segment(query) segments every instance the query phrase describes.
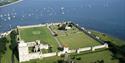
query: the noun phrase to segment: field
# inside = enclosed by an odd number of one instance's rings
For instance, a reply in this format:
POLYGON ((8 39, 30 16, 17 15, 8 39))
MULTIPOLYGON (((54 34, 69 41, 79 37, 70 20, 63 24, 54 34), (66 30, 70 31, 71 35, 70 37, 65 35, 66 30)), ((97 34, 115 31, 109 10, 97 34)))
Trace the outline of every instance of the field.
MULTIPOLYGON (((4 54, 0 55, 0 62, 3 63, 14 63, 12 62, 18 63, 18 60, 15 53, 13 52, 17 52, 17 50, 13 51, 12 51, 11 47, 12 43, 11 40, 12 40, 9 34, 7 37, 6 36, 8 43, 7 41, 6 45, 4 45, 0 43, 0 46, 5 47, 6 47, 5 52, 4 54), (13 55, 13 53, 14 53, 14 54, 13 55)), ((2 52, 0 49, 0 54, 2 52)), ((1 37, 0 39, 1 40, 1 37)), ((0 41, 0 42, 1 42, 2 41, 0 41)), ((5 43, 5 42, 4 41, 4 43, 5 43)), ((2 49, 2 48, 1 47, 1 49, 2 49)))
MULTIPOLYGON (((108 50, 102 50, 104 51, 99 51, 85 54, 83 53, 84 54, 75 55, 76 59, 77 57, 81 57, 81 58, 80 62, 79 60, 75 60, 79 63, 96 63, 94 62, 99 63, 98 61, 103 60, 104 62, 105 63, 119 63, 119 60, 114 58, 112 53, 108 50)), ((100 61, 100 63, 101 63, 101 62, 100 61)))
POLYGON ((101 44, 99 42, 93 39, 87 35, 83 32, 78 29, 79 28, 73 27, 73 28, 66 31, 58 30, 58 27, 53 25, 52 27, 51 25, 51 29, 59 35, 57 37, 58 39, 61 43, 62 45, 67 46, 72 49, 75 49, 84 47, 95 46, 101 44))
POLYGON ((40 42, 42 43, 46 43, 50 45, 51 45, 51 46, 53 50, 53 51, 57 51, 57 44, 54 39, 47 27, 35 27, 33 28, 19 29, 19 32, 21 40, 24 40, 26 42, 30 42, 38 40, 42 41, 40 42))

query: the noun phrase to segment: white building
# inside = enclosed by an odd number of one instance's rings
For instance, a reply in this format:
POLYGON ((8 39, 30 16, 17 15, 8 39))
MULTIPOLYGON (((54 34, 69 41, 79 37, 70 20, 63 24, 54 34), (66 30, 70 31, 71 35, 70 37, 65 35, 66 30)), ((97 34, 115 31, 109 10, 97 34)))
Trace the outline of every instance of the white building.
POLYGON ((42 51, 38 51, 39 48, 40 50, 43 49, 49 49, 49 45, 47 44, 41 44, 39 40, 37 40, 34 42, 25 42, 22 40, 20 41, 18 41, 18 46, 19 58, 19 62, 30 61, 28 60, 39 58, 42 56, 42 51), (31 53, 29 53, 29 47, 36 47, 34 48, 35 52, 31 53))

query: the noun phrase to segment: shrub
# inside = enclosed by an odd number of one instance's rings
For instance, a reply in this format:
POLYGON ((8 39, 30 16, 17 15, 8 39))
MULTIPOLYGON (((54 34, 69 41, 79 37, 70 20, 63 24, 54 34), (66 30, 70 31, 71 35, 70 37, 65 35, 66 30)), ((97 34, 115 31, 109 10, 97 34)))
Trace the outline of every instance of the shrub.
POLYGON ((79 58, 76 58, 76 60, 81 60, 81 57, 77 57, 79 58))

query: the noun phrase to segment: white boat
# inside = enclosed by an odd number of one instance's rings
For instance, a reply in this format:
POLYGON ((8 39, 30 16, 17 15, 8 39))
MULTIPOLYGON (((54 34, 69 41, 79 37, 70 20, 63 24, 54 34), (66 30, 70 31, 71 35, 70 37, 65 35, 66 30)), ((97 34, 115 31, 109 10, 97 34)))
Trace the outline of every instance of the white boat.
POLYGON ((0 17, 2 18, 3 16, 1 13, 0 17))
POLYGON ((28 14, 28 16, 31 16, 31 14, 28 14))
POLYGON ((13 16, 14 19, 16 16, 13 16))
POLYGON ((22 17, 24 18, 26 16, 23 15, 22 17))
POLYGON ((7 15, 8 16, 10 16, 9 12, 7 15))
POLYGON ((5 13, 4 16, 7 16, 5 13))
POLYGON ((8 17, 8 20, 11 20, 11 17, 8 17))
POLYGON ((7 21, 5 18, 4 21, 7 21))
POLYGON ((64 10, 64 7, 61 7, 61 10, 64 10))
POLYGON ((62 14, 65 14, 63 11, 62 14))

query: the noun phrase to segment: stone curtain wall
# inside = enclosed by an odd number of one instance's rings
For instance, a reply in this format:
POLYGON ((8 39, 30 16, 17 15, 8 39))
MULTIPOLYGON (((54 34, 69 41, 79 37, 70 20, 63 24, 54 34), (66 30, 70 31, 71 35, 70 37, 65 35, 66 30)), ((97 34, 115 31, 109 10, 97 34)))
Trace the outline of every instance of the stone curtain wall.
POLYGON ((80 48, 77 50, 77 54, 78 53, 85 51, 88 51, 92 49, 91 47, 86 47, 84 48, 80 48))
POLYGON ((95 51, 97 49, 104 48, 108 48, 108 44, 106 42, 104 45, 100 45, 92 47, 92 51, 95 51))
POLYGON ((36 59, 41 58, 41 55, 43 55, 38 52, 34 53, 32 53, 28 54, 29 58, 26 58, 30 60, 32 59, 36 59))
POLYGON ((42 57, 47 57, 56 56, 58 54, 55 52, 50 53, 42 54, 42 57))
MULTIPOLYGON (((78 53, 79 54, 81 52, 90 51, 94 51, 98 49, 107 48, 108 48, 108 44, 105 43, 104 45, 100 45, 91 47, 80 48, 72 50, 68 50, 67 54, 68 53, 78 53)), ((58 51, 58 56, 63 55, 61 54, 65 54, 65 52, 64 51, 60 51, 59 53, 58 51)))
MULTIPOLYGON (((20 62, 28 61, 32 59, 38 59, 47 57, 58 56, 62 56, 60 55, 64 54, 66 53, 64 51, 56 52, 48 53, 42 54, 41 52, 31 53, 26 54, 28 53, 24 54, 25 51, 24 51, 24 47, 22 51, 20 48, 19 54, 20 52, 24 53, 22 55, 21 53, 19 57, 21 58, 19 58, 20 62), (23 50, 24 52, 22 52, 23 50)), ((104 48, 108 48, 108 45, 106 44, 102 45, 100 45, 92 47, 79 48, 79 49, 72 50, 68 50, 67 53, 78 53, 79 54, 81 52, 90 51, 94 51, 98 49, 104 48)))
POLYGON ((11 30, 3 33, 0 33, 0 38, 5 37, 11 33, 14 29, 11 30))
POLYGON ((46 26, 46 24, 37 24, 39 25, 34 25, 22 26, 17 26, 17 28, 27 28, 38 27, 46 26))
POLYGON ((17 26, 17 28, 26 28, 39 27, 48 26, 62 24, 60 23, 47 23, 45 24, 41 24, 33 25, 21 26, 17 26))

